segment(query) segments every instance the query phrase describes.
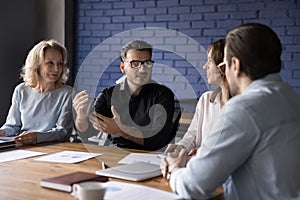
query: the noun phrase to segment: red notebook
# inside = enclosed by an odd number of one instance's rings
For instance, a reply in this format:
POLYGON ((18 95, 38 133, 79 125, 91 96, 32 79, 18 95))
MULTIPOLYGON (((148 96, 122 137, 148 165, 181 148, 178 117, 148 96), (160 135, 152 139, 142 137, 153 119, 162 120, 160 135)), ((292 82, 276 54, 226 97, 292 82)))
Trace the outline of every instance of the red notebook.
POLYGON ((95 174, 91 173, 83 172, 77 171, 79 172, 75 172, 58 176, 53 177, 49 178, 45 178, 41 180, 40 185, 43 187, 70 192, 72 191, 72 185, 76 183, 84 182, 89 181, 95 181, 104 182, 108 181, 108 177, 95 174))

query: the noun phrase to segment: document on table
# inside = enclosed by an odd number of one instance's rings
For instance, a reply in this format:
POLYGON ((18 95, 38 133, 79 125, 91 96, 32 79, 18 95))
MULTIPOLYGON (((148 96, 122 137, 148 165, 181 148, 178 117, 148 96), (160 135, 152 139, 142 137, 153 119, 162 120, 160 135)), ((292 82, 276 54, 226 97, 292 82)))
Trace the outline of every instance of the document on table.
POLYGON ((1 152, 0 155, 0 163, 3 162, 11 161, 25 158, 37 156, 46 154, 47 153, 39 152, 24 150, 10 150, 12 151, 1 152))
POLYGON ((125 157, 118 162, 120 164, 129 164, 137 162, 145 162, 153 164, 160 165, 161 159, 161 154, 142 153, 141 153, 131 153, 125 157))
POLYGON ((52 154, 35 159, 37 161, 55 162, 58 163, 77 163, 88 159, 102 155, 103 154, 95 153, 86 152, 72 151, 63 151, 61 152, 52 154))
POLYGON ((142 199, 145 200, 162 199, 167 200, 171 200, 180 199, 179 196, 174 193, 169 192, 154 188, 146 186, 128 183, 115 181, 109 181, 105 183, 107 188, 106 190, 104 199, 115 200, 123 199, 138 200, 142 199))

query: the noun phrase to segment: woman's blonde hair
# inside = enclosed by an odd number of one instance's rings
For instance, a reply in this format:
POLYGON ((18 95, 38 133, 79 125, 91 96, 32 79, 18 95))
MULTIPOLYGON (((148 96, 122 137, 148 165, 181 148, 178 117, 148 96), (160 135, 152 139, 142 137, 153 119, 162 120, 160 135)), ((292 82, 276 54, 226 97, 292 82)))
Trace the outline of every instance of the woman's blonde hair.
POLYGON ((69 70, 66 65, 67 61, 67 51, 65 47, 55 40, 51 39, 52 40, 44 40, 40 42, 33 47, 28 54, 24 65, 21 70, 20 77, 24 79, 25 84, 31 87, 35 87, 38 83, 39 79, 39 70, 41 65, 45 59, 45 51, 49 48, 53 48, 59 51, 62 55, 64 67, 63 66, 63 71, 60 77, 57 81, 56 84, 60 85, 61 84, 65 84, 69 76, 69 70))

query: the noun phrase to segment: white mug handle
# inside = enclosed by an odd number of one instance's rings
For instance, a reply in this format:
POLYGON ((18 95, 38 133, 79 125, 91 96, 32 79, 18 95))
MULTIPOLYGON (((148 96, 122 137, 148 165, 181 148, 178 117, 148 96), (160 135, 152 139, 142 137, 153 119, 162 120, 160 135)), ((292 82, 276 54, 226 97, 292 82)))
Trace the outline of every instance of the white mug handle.
POLYGON ((74 184, 72 187, 72 195, 76 197, 77 199, 78 197, 78 193, 77 193, 79 185, 78 184, 74 184))

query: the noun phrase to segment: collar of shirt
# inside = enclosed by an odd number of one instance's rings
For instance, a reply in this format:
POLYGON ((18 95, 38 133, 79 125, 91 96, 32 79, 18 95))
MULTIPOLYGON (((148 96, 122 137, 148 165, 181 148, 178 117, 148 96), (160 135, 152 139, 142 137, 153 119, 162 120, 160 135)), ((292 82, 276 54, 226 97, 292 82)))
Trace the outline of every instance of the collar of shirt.
POLYGON ((244 93, 246 93, 252 90, 253 89, 260 88, 262 85, 267 84, 271 82, 282 82, 282 79, 281 79, 279 74, 277 73, 271 73, 273 74, 269 74, 262 78, 256 80, 251 83, 246 89, 244 93))
MULTIPOLYGON (((134 96, 130 94, 130 92, 127 81, 127 78, 125 78, 125 79, 119 82, 120 87, 120 91, 124 91, 128 97, 129 97, 133 98, 134 96)), ((157 83, 157 82, 151 79, 147 84, 156 83, 157 83)), ((140 86, 143 87, 145 86, 140 86)))

